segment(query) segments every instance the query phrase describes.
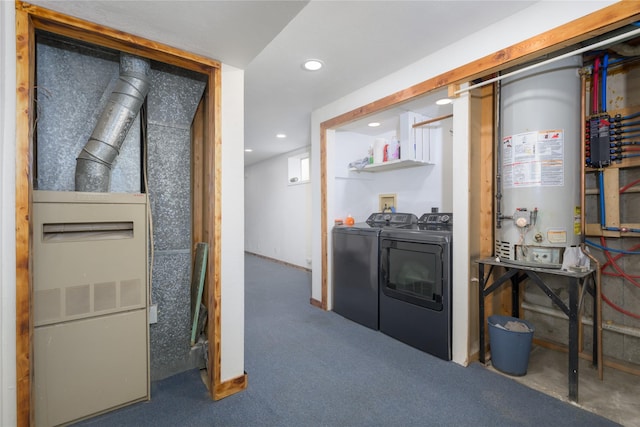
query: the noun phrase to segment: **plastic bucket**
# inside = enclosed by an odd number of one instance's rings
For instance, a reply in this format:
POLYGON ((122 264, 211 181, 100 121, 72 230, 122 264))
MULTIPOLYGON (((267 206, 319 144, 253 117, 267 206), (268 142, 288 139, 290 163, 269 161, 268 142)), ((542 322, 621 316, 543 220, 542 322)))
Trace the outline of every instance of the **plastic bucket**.
POLYGON ((527 370, 534 332, 534 328, 532 324, 526 320, 508 316, 497 315, 493 315, 488 318, 490 344, 492 365, 498 370, 504 373, 515 376, 522 376, 526 374, 527 370), (523 324, 527 326, 529 330, 528 332, 505 329, 505 326, 510 322, 515 322, 523 324))

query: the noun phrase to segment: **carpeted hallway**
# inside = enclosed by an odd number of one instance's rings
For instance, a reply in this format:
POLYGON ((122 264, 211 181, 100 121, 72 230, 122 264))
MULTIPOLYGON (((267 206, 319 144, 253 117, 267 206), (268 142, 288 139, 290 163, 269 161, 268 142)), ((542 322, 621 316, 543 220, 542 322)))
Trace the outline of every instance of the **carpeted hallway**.
POLYGON ((245 365, 249 380, 248 390, 216 402, 211 401, 197 371, 189 371, 152 384, 152 399, 78 424, 85 426, 418 426, 528 426, 551 425, 576 426, 614 426, 613 422, 529 388, 475 363, 466 368, 428 355, 375 331, 368 329, 331 312, 325 312, 310 305, 310 273, 248 254, 245 258, 246 284, 245 293, 246 332, 245 365))

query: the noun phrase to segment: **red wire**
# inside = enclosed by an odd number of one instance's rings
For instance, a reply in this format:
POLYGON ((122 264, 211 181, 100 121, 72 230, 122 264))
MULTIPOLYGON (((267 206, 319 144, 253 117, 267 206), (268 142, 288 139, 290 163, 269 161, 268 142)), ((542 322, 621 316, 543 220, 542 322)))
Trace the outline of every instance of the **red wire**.
MULTIPOLYGON (((619 274, 615 276, 623 277, 640 289, 640 283, 636 282, 633 277, 623 271, 617 264, 611 256, 610 251, 605 251, 606 256, 609 261, 601 267, 601 271, 609 263, 613 269, 614 268, 619 274)), ((601 246, 605 247, 606 242, 605 241, 604 236, 601 236, 601 246)))
POLYGON ((640 183, 640 179, 638 179, 626 185, 619 190, 619 193, 623 193, 630 188, 639 183, 640 183))
POLYGON ((626 192, 628 189, 639 183, 640 183, 640 178, 636 180, 629 183, 620 189, 619 192, 622 193, 626 192))
MULTIPOLYGON (((605 272, 604 269, 610 265, 615 264, 615 260, 616 261, 626 254, 620 253, 613 257, 607 252, 609 261, 601 266, 601 270, 602 274, 610 276, 620 277, 623 275, 610 272, 605 272)), ((640 248, 640 244, 638 244, 629 249, 630 253, 631 252, 635 251, 640 248)), ((640 277, 640 275, 628 275, 635 279, 640 277)))

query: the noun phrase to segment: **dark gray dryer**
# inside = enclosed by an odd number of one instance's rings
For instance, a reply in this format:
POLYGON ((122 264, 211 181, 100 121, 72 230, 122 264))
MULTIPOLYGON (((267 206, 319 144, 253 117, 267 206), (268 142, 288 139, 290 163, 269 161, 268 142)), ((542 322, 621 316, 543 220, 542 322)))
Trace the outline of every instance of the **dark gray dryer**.
POLYGON ((414 214, 394 213, 372 213, 365 223, 357 223, 351 226, 343 225, 335 226, 332 233, 333 287, 333 311, 353 321, 375 330, 379 330, 378 303, 378 277, 379 233, 386 228, 397 228, 415 225, 418 219, 414 214))
POLYGON ((417 225, 409 229, 386 229, 381 231, 379 238, 380 245, 379 272, 379 327, 380 331, 407 344, 445 360, 451 360, 452 354, 451 340, 452 336, 451 322, 452 304, 452 263, 452 215, 443 213, 431 213, 422 215, 417 225))

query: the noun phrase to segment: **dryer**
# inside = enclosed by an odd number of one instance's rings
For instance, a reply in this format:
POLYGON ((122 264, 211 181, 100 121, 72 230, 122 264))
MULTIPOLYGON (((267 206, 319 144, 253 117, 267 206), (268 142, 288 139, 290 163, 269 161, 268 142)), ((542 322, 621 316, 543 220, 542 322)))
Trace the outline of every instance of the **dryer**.
POLYGON ((379 270, 379 325, 380 331, 407 344, 445 360, 451 360, 452 354, 451 340, 452 284, 452 214, 432 212, 421 216, 416 225, 410 228, 382 229, 379 237, 380 247, 379 270))

